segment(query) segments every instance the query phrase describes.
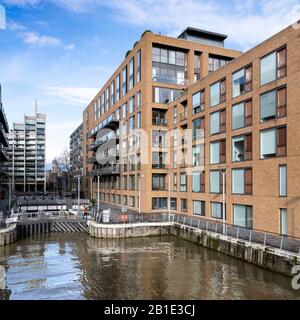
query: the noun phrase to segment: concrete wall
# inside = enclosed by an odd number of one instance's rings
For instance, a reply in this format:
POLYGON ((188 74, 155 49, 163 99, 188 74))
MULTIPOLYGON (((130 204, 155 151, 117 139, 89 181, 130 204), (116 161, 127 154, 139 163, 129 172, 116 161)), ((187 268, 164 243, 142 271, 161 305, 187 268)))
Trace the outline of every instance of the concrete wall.
POLYGON ((16 241, 17 239, 17 228, 15 223, 14 225, 12 225, 8 228, 1 230, 0 231, 0 246, 2 246, 10 244, 16 241))
POLYGON ((170 232, 170 227, 173 223, 159 223, 161 224, 153 223, 136 224, 116 225, 101 225, 94 222, 89 222, 88 225, 89 232, 92 237, 101 238, 111 239, 116 238, 129 238, 138 237, 153 236, 168 235, 170 232))

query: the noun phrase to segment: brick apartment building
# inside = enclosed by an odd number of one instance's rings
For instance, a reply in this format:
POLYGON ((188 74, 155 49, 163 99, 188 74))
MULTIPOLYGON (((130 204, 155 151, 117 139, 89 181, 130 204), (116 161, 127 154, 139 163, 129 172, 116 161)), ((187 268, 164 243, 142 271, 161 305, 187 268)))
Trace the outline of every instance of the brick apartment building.
POLYGON ((300 237, 300 132, 297 124, 300 119, 299 105, 300 55, 300 29, 293 26, 286 29, 245 53, 224 48, 225 35, 187 28, 177 39, 145 32, 116 71, 83 113, 83 165, 86 191, 95 199, 99 195, 102 202, 112 203, 146 213, 167 211, 198 215, 208 219, 223 219, 224 211, 227 223, 300 237))

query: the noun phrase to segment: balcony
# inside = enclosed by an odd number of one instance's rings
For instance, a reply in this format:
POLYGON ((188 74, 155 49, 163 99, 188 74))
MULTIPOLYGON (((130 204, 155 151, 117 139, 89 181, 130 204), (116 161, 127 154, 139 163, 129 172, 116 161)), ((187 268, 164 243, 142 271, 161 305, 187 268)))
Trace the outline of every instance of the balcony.
POLYGON ((166 126, 168 125, 167 120, 166 118, 162 117, 155 117, 157 118, 153 118, 152 123, 153 126, 166 126))
POLYGON ((0 108, 0 123, 2 123, 4 127, 6 133, 10 132, 9 131, 9 127, 6 115, 3 107, 1 103, 0 108))
POLYGON ((162 163, 158 163, 160 164, 152 164, 152 168, 155 169, 166 169, 166 165, 162 163))
POLYGON ((0 143, 0 158, 1 162, 4 162, 9 161, 9 156, 7 151, 0 143))
POLYGON ((0 124, 0 143, 2 143, 4 147, 8 147, 9 145, 8 138, 7 140, 6 134, 6 130, 3 124, 1 122, 0 124))
POLYGON ((119 164, 112 164, 114 165, 110 165, 104 166, 100 168, 99 169, 92 172, 92 176, 96 177, 102 175, 100 176, 111 175, 119 175, 121 171, 121 165, 119 164))
POLYGON ((185 79, 173 77, 162 76, 152 75, 152 81, 155 82, 165 83, 174 84, 182 86, 188 86, 189 84, 189 80, 187 79, 185 79))
POLYGON ((187 120, 188 116, 188 112, 186 111, 180 114, 180 120, 181 122, 187 120))

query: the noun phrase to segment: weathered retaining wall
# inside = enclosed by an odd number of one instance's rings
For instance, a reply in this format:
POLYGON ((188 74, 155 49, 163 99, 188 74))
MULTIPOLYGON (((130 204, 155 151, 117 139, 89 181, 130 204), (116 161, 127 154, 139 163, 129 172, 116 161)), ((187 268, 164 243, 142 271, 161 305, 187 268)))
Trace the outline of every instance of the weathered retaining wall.
POLYGON ((2 246, 10 244, 16 241, 17 239, 17 228, 16 224, 14 224, 9 227, 5 229, 0 230, 0 246, 2 246))
POLYGON ((168 235, 170 232, 170 228, 173 223, 149 223, 137 224, 115 225, 110 225, 98 224, 92 221, 88 221, 88 228, 89 232, 92 237, 108 239, 119 238, 129 238, 138 237, 153 236, 168 235))
POLYGON ((170 227, 170 234, 181 238, 213 250, 226 254, 243 261, 251 263, 268 270, 290 276, 295 276, 291 273, 293 266, 300 264, 300 256, 296 254, 264 246, 259 244, 255 244, 222 235, 177 224, 170 227))

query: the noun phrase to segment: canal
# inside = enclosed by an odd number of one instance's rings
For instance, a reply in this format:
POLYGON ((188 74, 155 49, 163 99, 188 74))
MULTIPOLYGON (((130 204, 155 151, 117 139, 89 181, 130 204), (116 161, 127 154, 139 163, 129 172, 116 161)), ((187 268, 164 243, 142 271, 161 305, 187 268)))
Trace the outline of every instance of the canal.
POLYGON ((0 291, 0 299, 22 300, 27 299, 60 299, 64 300, 77 299, 253 299, 300 299, 300 292, 291 289, 291 279, 262 269, 174 237, 161 237, 114 240, 105 240, 91 238, 84 234, 40 234, 5 247, 0 247, 0 264, 6 268, 6 289, 0 291))

